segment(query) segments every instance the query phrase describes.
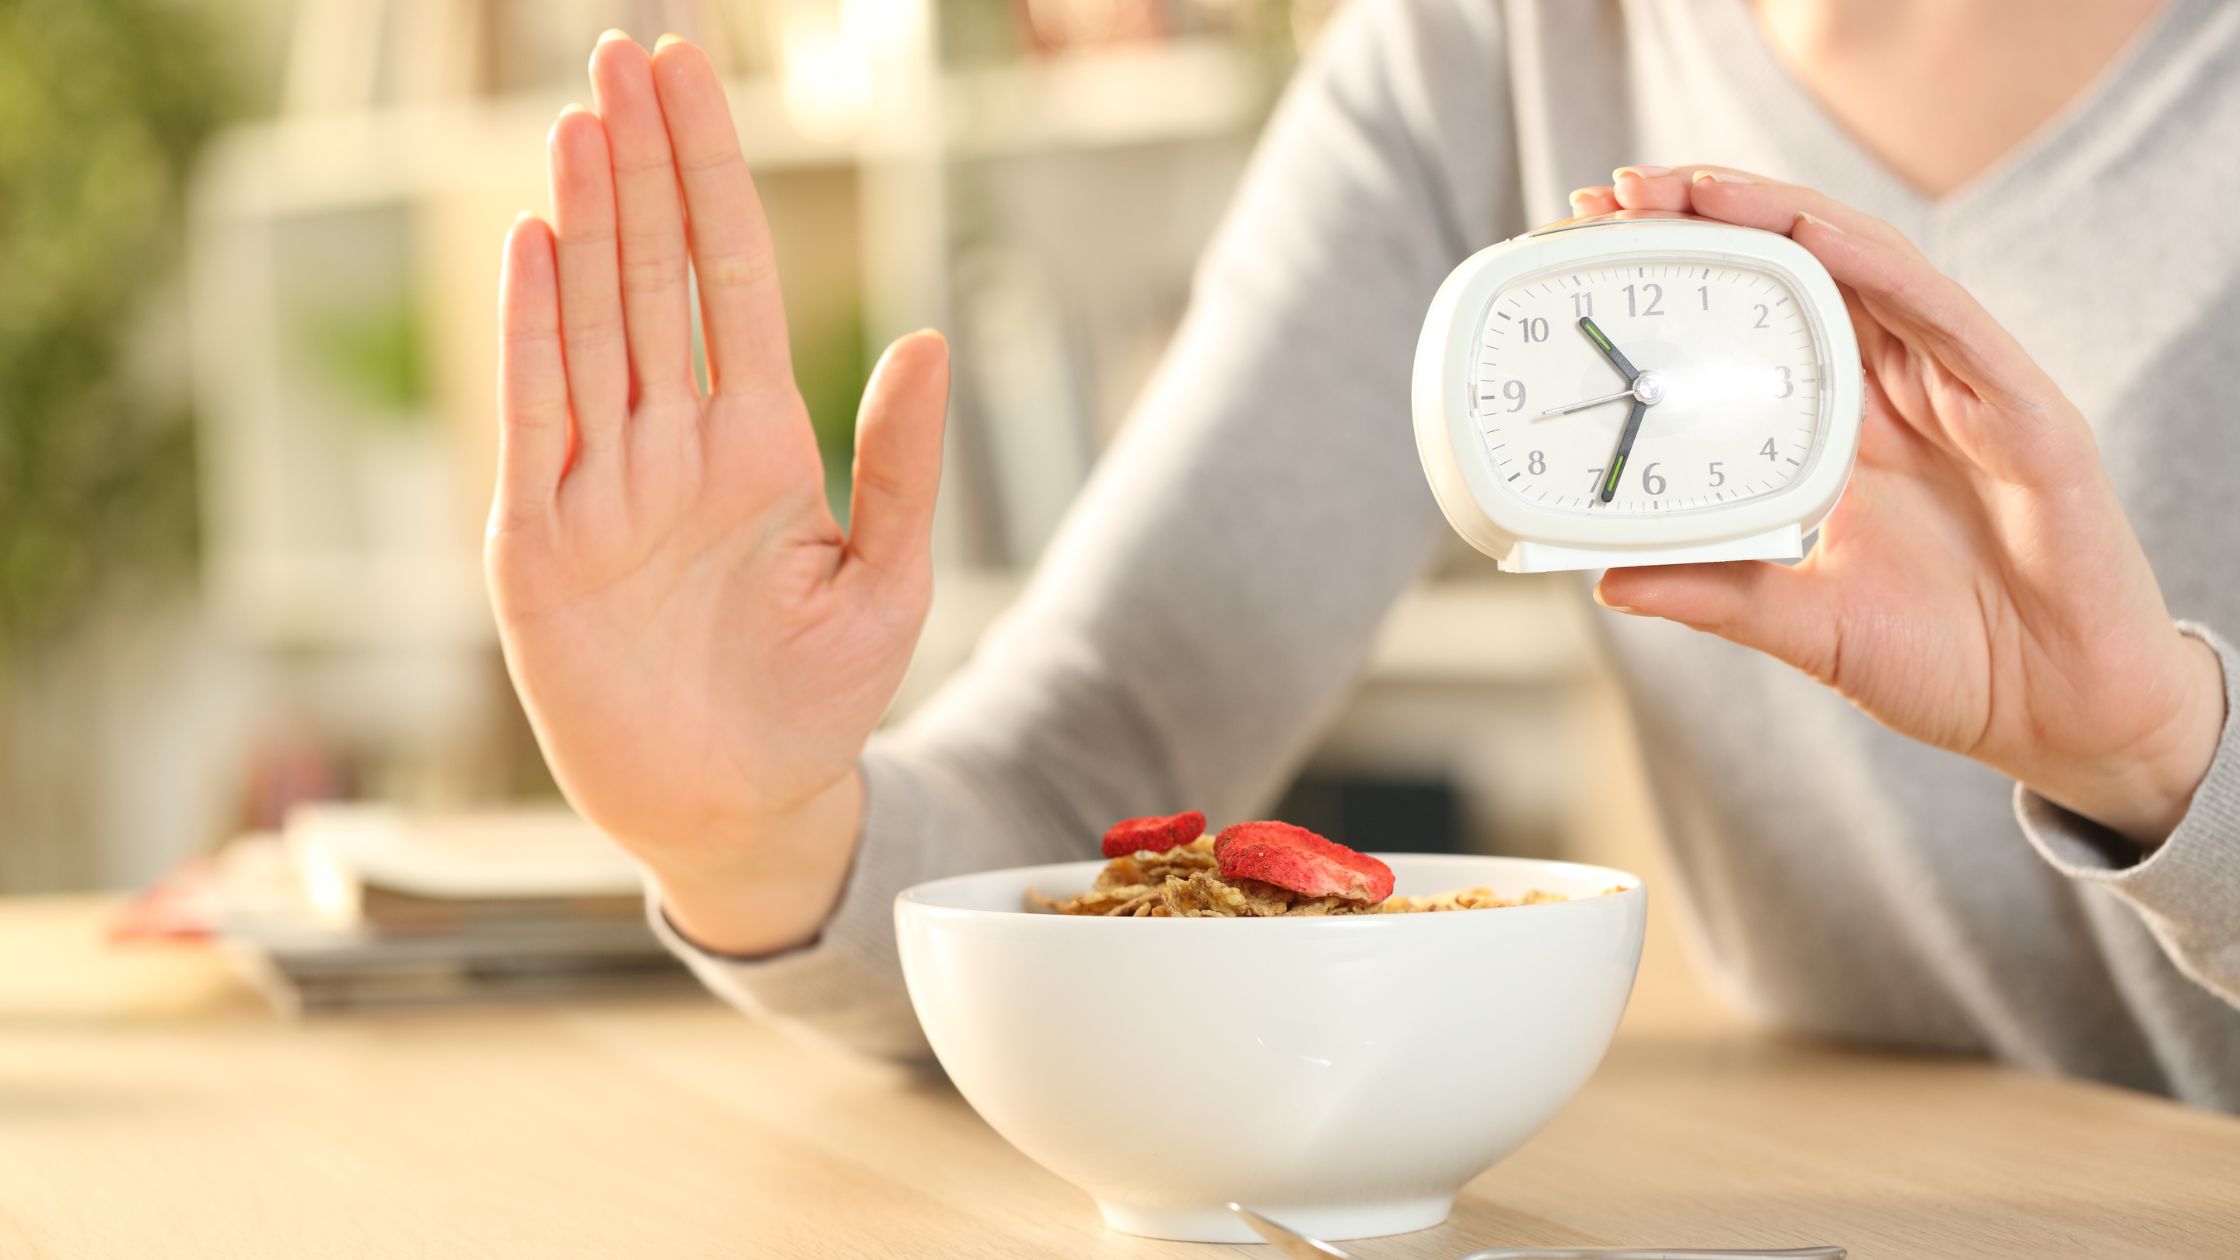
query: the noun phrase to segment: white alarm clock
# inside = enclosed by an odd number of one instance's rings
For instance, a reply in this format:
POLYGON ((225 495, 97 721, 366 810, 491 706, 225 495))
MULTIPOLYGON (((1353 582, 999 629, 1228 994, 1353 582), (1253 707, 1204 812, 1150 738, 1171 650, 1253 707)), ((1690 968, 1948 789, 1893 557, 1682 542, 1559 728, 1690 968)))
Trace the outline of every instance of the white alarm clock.
POLYGON ((1420 457, 1436 497, 1454 529, 1511 573, 1802 556, 1804 540, 1836 505, 1854 466, 1865 390, 1853 328, 1837 286, 1809 252, 1782 235, 1679 214, 1624 212, 1547 227, 1479 251, 1448 276, 1427 313, 1414 367, 1413 412, 1420 457))

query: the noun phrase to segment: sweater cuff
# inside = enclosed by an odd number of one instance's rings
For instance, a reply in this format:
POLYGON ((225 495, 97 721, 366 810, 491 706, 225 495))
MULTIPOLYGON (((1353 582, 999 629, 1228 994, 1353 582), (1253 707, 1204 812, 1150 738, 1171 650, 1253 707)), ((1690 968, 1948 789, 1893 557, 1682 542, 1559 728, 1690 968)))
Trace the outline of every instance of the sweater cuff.
POLYGON ((917 881, 922 860, 919 832, 927 814, 915 805, 919 790, 900 769, 867 752, 861 764, 866 790, 865 818, 855 858, 834 911, 811 943, 767 955, 744 958, 705 950, 684 937, 668 919, 653 881, 647 880, 647 915, 652 931, 710 990, 739 1009, 808 1041, 882 1059, 926 1061, 931 1057, 901 977, 893 924, 893 899, 900 890, 917 881))
POLYGON ((2210 645, 2222 663, 2227 709, 2217 752, 2184 817, 2166 841, 2151 852, 2102 825, 2075 814, 2018 784, 2015 795, 2016 814, 2027 837, 2045 860, 2066 877, 2106 887, 2134 906, 2181 970, 2231 1001, 2240 999, 2240 739, 2234 735, 2240 719, 2240 653, 2223 638, 2199 623, 2179 622, 2179 630, 2210 645))

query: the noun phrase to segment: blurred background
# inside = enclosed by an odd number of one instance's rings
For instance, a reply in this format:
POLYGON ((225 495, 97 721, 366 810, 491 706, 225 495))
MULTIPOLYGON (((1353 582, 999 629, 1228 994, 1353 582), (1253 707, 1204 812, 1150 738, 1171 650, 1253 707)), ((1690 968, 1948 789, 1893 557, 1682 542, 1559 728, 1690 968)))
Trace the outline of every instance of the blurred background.
MULTIPOLYGON (((927 324, 950 332, 959 368, 937 548, 938 602, 892 719, 927 697, 1007 604, 1162 352, 1187 299, 1191 273, 1272 103, 1336 0, 0 0, 0 893, 141 887, 235 834, 273 829, 304 802, 364 800, 441 812, 556 799, 497 654, 478 555, 494 460, 495 281, 502 233, 521 208, 544 209, 543 134, 563 103, 589 100, 584 63, 601 30, 695 38, 721 67, 775 232, 799 372, 843 515, 855 404, 877 346, 927 324)), ((1596 825, 1595 768, 1623 724, 1570 584, 1503 577, 1459 545, 1393 614, 1357 693, 1279 808, 1281 815, 1361 847, 1555 853, 1596 825)))

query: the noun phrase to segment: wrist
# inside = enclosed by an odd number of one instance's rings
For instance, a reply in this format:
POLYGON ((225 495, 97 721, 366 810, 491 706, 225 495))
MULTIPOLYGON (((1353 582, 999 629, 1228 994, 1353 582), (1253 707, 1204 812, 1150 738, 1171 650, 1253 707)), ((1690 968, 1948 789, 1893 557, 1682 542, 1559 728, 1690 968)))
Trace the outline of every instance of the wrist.
POLYGON ((852 768, 847 775, 785 814, 733 825, 693 846, 689 856, 672 853, 648 863, 671 925, 693 945, 712 953, 749 956, 781 952, 813 941, 837 906, 851 867, 865 804, 861 774, 852 768))
POLYGON ((2172 719, 2157 729, 2155 737, 2091 773, 2024 779, 2025 785, 2050 801, 2121 834, 2150 852, 2165 842, 2183 820, 2216 755, 2226 722, 2226 687, 2221 660, 2208 642, 2183 634, 2180 703, 2172 719))

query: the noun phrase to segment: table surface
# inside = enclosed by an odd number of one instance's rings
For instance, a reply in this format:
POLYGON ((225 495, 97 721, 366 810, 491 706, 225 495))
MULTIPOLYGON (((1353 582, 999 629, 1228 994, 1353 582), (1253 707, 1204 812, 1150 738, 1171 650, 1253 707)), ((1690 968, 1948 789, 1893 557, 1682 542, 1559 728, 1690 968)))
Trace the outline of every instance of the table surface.
MULTIPOLYGON (((1154 1242, 1105 1231, 1087 1197, 1013 1151, 946 1085, 805 1048, 709 1000, 563 1005, 285 1022, 268 1013, 203 946, 103 944, 106 899, 0 899, 0 1255, 15 1258, 542 1256, 1269 1257, 1266 1249, 1154 1242)), ((1626 1023, 1597 1076, 1541 1136, 1467 1187, 1444 1227, 1345 1245, 1362 1259, 1445 1258, 1490 1245, 1848 1246, 1855 1257, 2228 1257, 2240 1249, 2240 1121, 2125 1091, 1960 1061, 1867 1053, 1776 1038, 1733 1024, 1695 994, 1680 964, 1653 957, 1626 1023)))

